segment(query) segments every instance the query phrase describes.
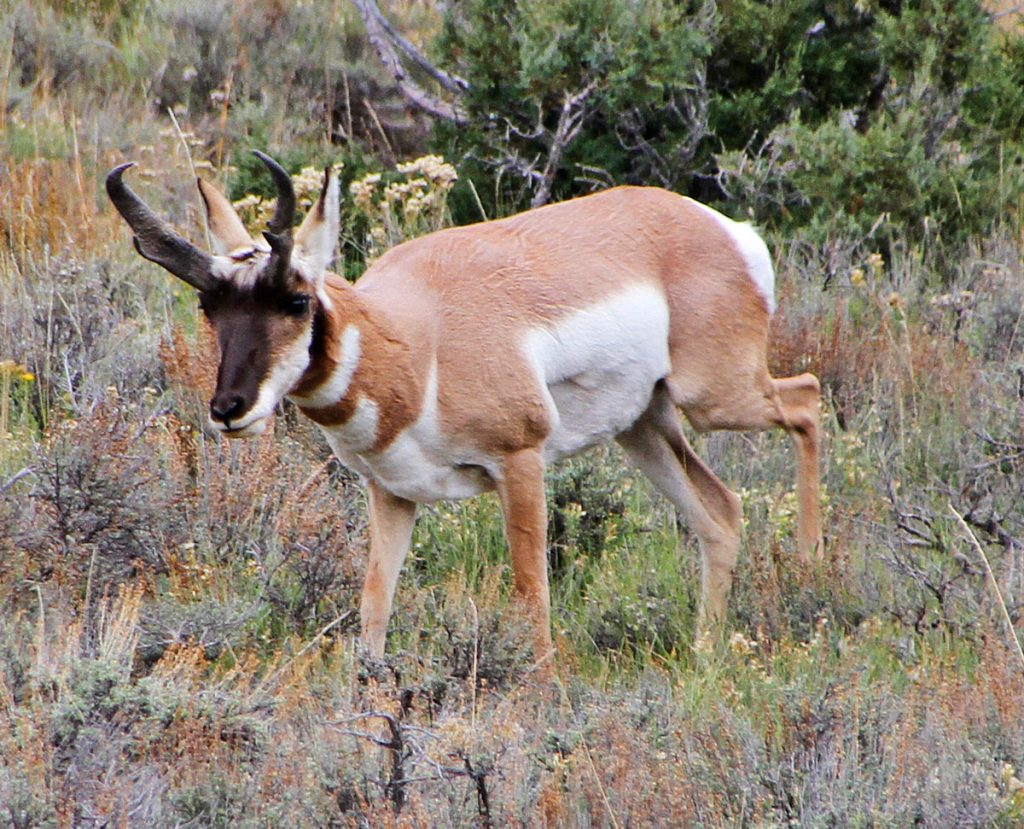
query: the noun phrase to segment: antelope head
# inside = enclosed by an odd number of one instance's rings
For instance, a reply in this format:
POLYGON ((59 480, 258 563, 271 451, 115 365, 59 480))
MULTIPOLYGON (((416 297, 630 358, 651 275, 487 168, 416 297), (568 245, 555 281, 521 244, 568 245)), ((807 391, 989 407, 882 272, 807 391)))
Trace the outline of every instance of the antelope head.
POLYGON ((107 174, 106 187, 112 202, 133 231, 135 250, 198 290, 201 309, 215 330, 220 352, 216 389, 208 407, 211 427, 229 437, 246 437, 261 434, 281 399, 297 385, 310 363, 310 349, 317 320, 331 305, 324 288, 325 272, 331 261, 339 227, 337 178, 327 170, 319 199, 294 235, 295 193, 288 173, 270 158, 258 151, 254 152, 269 169, 277 189, 277 206, 261 243, 252 238, 227 198, 207 181, 197 180, 206 209, 215 252, 207 253, 183 238, 161 219, 123 182, 122 175, 133 163, 122 164, 107 174))

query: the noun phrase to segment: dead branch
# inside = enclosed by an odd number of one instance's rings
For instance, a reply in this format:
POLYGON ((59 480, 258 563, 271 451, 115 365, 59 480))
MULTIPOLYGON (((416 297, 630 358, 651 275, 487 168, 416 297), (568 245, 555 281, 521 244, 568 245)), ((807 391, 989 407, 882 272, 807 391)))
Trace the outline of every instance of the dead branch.
POLYGON ((395 80, 403 96, 411 105, 435 117, 457 122, 465 121, 465 115, 458 103, 446 101, 426 91, 410 78, 401 59, 402 54, 435 81, 447 92, 459 97, 468 85, 463 79, 451 75, 435 66, 408 41, 399 34, 381 12, 376 0, 350 0, 362 16, 368 39, 387 70, 395 80))
POLYGON ((672 171, 687 168, 696 156, 700 144, 710 134, 708 105, 709 97, 704 69, 700 68, 694 74, 693 83, 680 94, 674 94, 662 108, 663 115, 670 117, 684 127, 685 141, 681 141, 671 148, 671 156, 667 157, 657 149, 646 135, 648 116, 641 108, 634 107, 622 113, 621 120, 614 127, 615 133, 621 147, 632 154, 637 154, 645 160, 651 175, 664 187, 672 189, 676 186, 676 178, 672 171))
POLYGON ((531 207, 535 208, 546 204, 550 197, 554 178, 561 164, 561 159, 564 152, 580 133, 587 111, 589 98, 596 88, 596 81, 592 81, 581 90, 573 94, 566 94, 564 99, 556 128, 552 135, 546 164, 540 179, 540 185, 531 202, 531 207))

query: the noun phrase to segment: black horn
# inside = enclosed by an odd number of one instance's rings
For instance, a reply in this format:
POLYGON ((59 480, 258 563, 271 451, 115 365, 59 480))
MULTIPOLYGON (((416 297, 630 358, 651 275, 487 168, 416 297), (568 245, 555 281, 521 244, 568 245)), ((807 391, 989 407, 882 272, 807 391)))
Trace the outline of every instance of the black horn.
POLYGON ((148 207, 122 180, 123 172, 133 166, 133 161, 118 166, 109 172, 106 178, 107 193, 116 208, 132 229, 136 250, 145 258, 158 264, 187 283, 201 291, 211 290, 217 283, 211 273, 212 257, 186 240, 155 215, 148 207))
POLYGON ((263 235, 271 249, 271 256, 265 272, 269 277, 272 283, 282 287, 287 285, 293 241, 290 233, 276 234, 265 230, 263 235))
POLYGON ((275 235, 290 234, 294 221, 296 201, 291 177, 278 163, 265 154, 257 150, 253 150, 254 154, 266 165, 274 180, 277 191, 277 202, 274 215, 269 224, 269 231, 275 235))

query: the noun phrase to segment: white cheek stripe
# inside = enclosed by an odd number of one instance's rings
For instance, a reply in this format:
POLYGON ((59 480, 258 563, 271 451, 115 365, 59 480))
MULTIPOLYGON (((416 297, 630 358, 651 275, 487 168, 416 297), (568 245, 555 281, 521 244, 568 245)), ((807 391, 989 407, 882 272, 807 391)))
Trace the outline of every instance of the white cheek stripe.
POLYGON ((360 330, 353 324, 349 324, 342 333, 341 342, 342 359, 332 374, 323 384, 304 395, 289 395, 290 399, 302 406, 309 408, 321 408, 335 404, 344 399, 358 366, 361 355, 360 338, 360 330))
POLYGON ((702 208, 715 219, 730 237, 745 262, 748 275, 764 300, 770 314, 775 312, 775 277, 771 257, 766 244, 751 224, 737 222, 696 201, 692 203, 702 208))

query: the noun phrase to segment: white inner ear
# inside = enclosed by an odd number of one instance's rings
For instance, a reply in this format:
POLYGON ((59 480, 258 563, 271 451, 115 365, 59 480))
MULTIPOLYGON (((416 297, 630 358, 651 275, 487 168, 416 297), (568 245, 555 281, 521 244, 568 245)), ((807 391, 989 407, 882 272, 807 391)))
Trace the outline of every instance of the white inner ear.
POLYGON ((315 286, 319 287, 323 280, 324 273, 333 260, 340 226, 339 207, 339 192, 337 178, 333 172, 329 175, 328 182, 319 199, 304 220, 295 237, 295 255, 306 264, 308 274, 315 286))

